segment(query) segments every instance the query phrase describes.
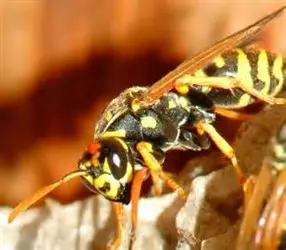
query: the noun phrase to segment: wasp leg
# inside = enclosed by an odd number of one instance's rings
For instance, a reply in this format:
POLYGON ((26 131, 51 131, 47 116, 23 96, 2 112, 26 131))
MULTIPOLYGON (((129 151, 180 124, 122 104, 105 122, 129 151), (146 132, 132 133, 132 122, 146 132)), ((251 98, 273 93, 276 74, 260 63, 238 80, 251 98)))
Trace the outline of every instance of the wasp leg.
POLYGON ((286 210, 285 198, 286 196, 284 186, 279 194, 280 193, 282 193, 275 203, 273 203, 273 206, 272 211, 270 216, 272 217, 276 217, 276 218, 275 222, 274 219, 272 225, 270 223, 269 231, 265 231, 265 236, 267 237, 264 237, 265 242, 265 246, 269 248, 266 249, 278 249, 279 246, 281 242, 281 237, 283 230, 285 226, 282 224, 285 224, 285 208, 286 210))
POLYGON ((162 186, 160 182, 160 178, 159 175, 156 174, 156 172, 152 171, 150 172, 154 187, 155 194, 156 196, 160 196, 162 193, 162 186))
POLYGON ((134 241, 135 241, 136 237, 136 231, 138 216, 138 204, 142 187, 143 181, 146 179, 147 175, 147 168, 142 168, 144 169, 135 172, 135 174, 134 178, 132 182, 131 193, 131 203, 132 207, 131 212, 131 221, 132 225, 130 243, 130 249, 132 249, 134 241))
POLYGON ((223 153, 226 156, 230 159, 238 177, 240 182, 243 183, 245 180, 244 175, 238 164, 238 162, 235 154, 233 149, 228 143, 216 130, 213 126, 202 121, 203 122, 199 122, 196 126, 197 129, 199 134, 202 134, 206 132, 217 146, 223 153))
POLYGON ((286 104, 286 99, 284 98, 276 98, 266 94, 263 94, 247 84, 232 77, 202 77, 192 76, 188 74, 187 74, 177 80, 175 84, 175 88, 179 93, 184 95, 188 93, 189 89, 192 85, 196 85, 217 88, 226 89, 230 90, 234 88, 239 88, 258 99, 270 104, 286 104))
POLYGON ((275 249, 277 248, 273 245, 277 245, 273 236, 276 230, 278 221, 278 217, 280 213, 281 207, 281 205, 278 200, 276 196, 274 201, 274 199, 270 198, 270 200, 264 210, 262 215, 259 220, 258 227, 255 237, 255 242, 256 246, 259 246, 263 248, 261 249, 275 249))
POLYGON ((279 218, 277 224, 277 226, 276 231, 274 236, 275 238, 275 242, 279 242, 278 243, 277 245, 281 248, 279 249, 285 249, 285 240, 283 240, 283 234, 285 233, 285 229, 286 213, 286 194, 284 189, 283 199, 282 197, 281 201, 282 207, 279 218))
MULTIPOLYGON (((179 195, 179 196, 184 197, 186 196, 185 191, 179 185, 176 181, 172 179, 172 177, 167 174, 163 171, 161 166, 159 163, 152 154, 150 147, 150 144, 146 142, 139 142, 136 147, 138 151, 141 155, 146 165, 149 169, 151 174, 158 176, 159 176, 159 178, 166 182, 166 183, 171 189, 176 190, 179 195)), ((155 185, 159 185, 157 184, 155 183, 155 185)))
POLYGON ((252 243, 252 238, 255 231, 256 227, 260 214, 262 208, 268 191, 272 182, 272 175, 271 170, 268 165, 263 165, 256 179, 248 180, 245 183, 244 187, 244 191, 249 191, 245 195, 246 197, 244 213, 243 219, 241 224, 238 238, 237 243, 237 249, 248 249, 250 244, 252 243), (255 181, 255 186, 253 185, 255 181))
POLYGON ((285 191, 286 193, 285 187, 286 171, 283 171, 279 176, 275 184, 273 191, 260 219, 256 235, 256 244, 265 247, 265 249, 277 249, 280 242, 280 237, 284 228, 285 220, 285 213, 284 215, 285 209, 285 191))
POLYGON ((225 108, 220 108, 216 107, 214 110, 214 112, 222 116, 232 119, 243 121, 247 120, 252 116, 248 114, 247 114, 232 110, 224 109, 225 108))
POLYGON ((246 179, 247 180, 243 183, 244 205, 244 209, 246 209, 247 208, 250 201, 252 197, 254 190, 256 182, 257 181, 255 176, 251 176, 246 179))
MULTIPOLYGON (((150 171, 150 173, 152 180, 153 184, 152 188, 152 192, 155 193, 156 196, 160 196, 162 193, 162 180, 161 180, 159 175, 152 171, 150 171)), ((152 154, 157 161, 158 162, 162 162, 163 157, 164 159, 164 154, 161 149, 159 149, 152 147, 152 151, 151 149, 152 154)))
POLYGON ((120 246, 122 243, 122 236, 124 232, 124 209, 123 204, 117 202, 113 202, 112 204, 114 212, 116 219, 116 223, 117 223, 116 227, 117 227, 116 233, 116 237, 115 238, 112 242, 108 244, 108 249, 111 250, 117 250, 120 246))

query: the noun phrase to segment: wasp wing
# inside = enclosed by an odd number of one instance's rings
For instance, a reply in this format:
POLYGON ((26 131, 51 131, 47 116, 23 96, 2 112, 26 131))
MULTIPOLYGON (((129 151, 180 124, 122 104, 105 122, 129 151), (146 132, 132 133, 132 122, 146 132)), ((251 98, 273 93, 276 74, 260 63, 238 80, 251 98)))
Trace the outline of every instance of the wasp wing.
POLYGON ((161 97, 164 93, 168 92, 174 88, 174 84, 177 79, 181 77, 186 73, 190 74, 201 68, 202 68, 215 58, 216 56, 234 48, 237 47, 243 46, 253 40, 255 36, 263 29, 265 25, 274 19, 285 10, 286 6, 283 7, 257 21, 249 26, 241 30, 218 42, 212 46, 193 57, 185 61, 172 71, 151 86, 143 97, 142 102, 148 104, 152 103, 152 102, 161 97))

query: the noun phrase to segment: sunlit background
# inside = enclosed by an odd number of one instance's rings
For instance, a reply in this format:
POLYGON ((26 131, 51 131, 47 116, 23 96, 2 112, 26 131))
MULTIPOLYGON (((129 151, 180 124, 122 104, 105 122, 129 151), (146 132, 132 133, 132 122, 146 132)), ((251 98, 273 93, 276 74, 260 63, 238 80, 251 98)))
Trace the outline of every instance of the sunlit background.
MULTIPOLYGON (((266 0, 238 1, 216 0, 168 0, 152 1, 125 0, 117 1, 91 0, 0 0, 0 205, 13 205, 41 186, 51 183, 66 173, 75 169, 79 158, 85 146, 93 137, 94 125, 105 105, 122 90, 133 85, 150 85, 176 66, 181 61, 227 35, 245 26, 285 4, 285 0, 270 1, 266 0)), ((274 22, 263 33, 263 44, 271 50, 286 53, 286 14, 274 22)), ((65 202, 71 201, 86 196, 88 193, 78 179, 65 185, 53 193, 53 197, 65 202)))

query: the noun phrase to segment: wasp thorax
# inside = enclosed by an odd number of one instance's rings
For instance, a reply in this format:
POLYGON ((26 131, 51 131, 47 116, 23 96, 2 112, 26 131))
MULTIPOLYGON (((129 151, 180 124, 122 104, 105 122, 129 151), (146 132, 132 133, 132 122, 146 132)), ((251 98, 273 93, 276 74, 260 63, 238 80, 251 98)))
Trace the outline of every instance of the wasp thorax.
POLYGON ((98 192, 109 200, 121 202, 127 204, 130 200, 130 185, 133 178, 133 171, 134 165, 132 156, 129 148, 125 142, 119 138, 111 137, 100 139, 91 143, 79 161, 79 169, 86 171, 86 175, 83 178, 84 182, 89 189, 94 192, 98 192))

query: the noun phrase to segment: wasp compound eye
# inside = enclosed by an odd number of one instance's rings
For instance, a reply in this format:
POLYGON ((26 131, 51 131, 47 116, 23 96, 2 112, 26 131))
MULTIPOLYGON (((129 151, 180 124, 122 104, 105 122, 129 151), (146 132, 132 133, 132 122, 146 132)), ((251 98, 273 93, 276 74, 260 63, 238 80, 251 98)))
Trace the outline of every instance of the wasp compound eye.
POLYGON ((110 174, 114 179, 118 181, 122 184, 124 184, 131 181, 131 178, 133 171, 134 160, 132 156, 129 148, 126 143, 122 140, 118 138, 108 138, 100 140, 101 146, 102 146, 98 160, 99 164, 103 168, 104 172, 110 174))
POLYGON ((128 159, 129 150, 128 147, 119 140, 109 140, 111 139, 103 141, 102 146, 103 144, 103 152, 101 153, 100 160, 101 158, 104 162, 102 163, 107 165, 106 166, 110 171, 112 175, 115 179, 119 180, 125 176, 128 166, 130 162, 131 158, 128 159))

